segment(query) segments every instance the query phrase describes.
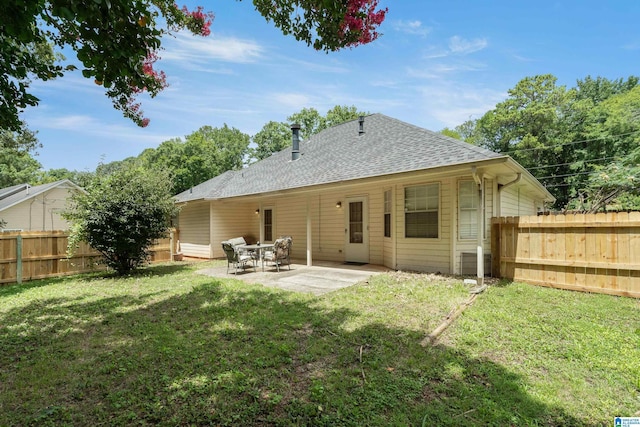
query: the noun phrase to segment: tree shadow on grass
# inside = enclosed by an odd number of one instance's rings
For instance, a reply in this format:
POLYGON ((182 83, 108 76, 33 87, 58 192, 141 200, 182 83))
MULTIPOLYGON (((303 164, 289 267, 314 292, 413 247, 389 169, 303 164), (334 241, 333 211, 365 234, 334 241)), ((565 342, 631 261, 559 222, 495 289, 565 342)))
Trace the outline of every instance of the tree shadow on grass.
POLYGON ((192 268, 190 264, 182 263, 171 263, 169 264, 160 264, 152 265, 132 271, 129 275, 119 276, 113 271, 99 271, 54 277, 29 281, 19 284, 10 284, 4 285, 0 284, 0 298, 16 295, 28 290, 68 282, 88 282, 97 280, 118 278, 119 277, 156 277, 170 275, 192 268))
POLYGON ((174 425, 243 425, 247 426, 288 425, 313 426, 464 425, 584 425, 582 421, 569 416, 560 408, 547 406, 526 394, 526 380, 492 361, 474 358, 447 346, 421 347, 422 336, 415 332, 373 323, 352 331, 343 328, 346 320, 358 315, 356 309, 319 309, 314 298, 247 285, 231 288, 219 281, 209 280, 186 293, 157 300, 148 295, 108 298, 96 301, 40 300, 10 310, 0 318, 0 425, 120 425, 143 424, 174 425))

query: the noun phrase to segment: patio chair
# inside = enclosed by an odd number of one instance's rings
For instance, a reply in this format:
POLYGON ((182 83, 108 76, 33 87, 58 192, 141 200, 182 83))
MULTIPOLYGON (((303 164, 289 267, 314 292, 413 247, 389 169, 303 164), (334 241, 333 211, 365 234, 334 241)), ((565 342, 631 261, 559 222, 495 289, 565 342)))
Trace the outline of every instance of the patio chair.
POLYGON ((290 269, 290 252, 292 244, 292 238, 288 236, 278 238, 274 241, 273 250, 269 250, 265 251, 263 257, 263 261, 270 262, 274 263, 276 267, 278 272, 281 263, 286 259, 289 271, 290 269))
POLYGON ((222 248, 225 253, 227 260, 227 274, 229 274, 229 266, 233 265, 235 269, 235 274, 237 274, 239 269, 243 269, 246 268, 247 264, 251 263, 254 269, 254 273, 256 270, 256 260, 251 254, 247 253, 243 253, 238 250, 231 242, 226 241, 222 243, 222 248))

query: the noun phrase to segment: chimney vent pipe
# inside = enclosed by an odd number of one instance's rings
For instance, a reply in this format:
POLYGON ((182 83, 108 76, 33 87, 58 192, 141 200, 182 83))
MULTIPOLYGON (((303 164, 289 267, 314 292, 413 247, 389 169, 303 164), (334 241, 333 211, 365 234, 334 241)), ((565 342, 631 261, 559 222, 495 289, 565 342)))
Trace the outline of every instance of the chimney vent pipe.
POLYGON ((359 116, 359 130, 358 134, 360 135, 364 134, 364 116, 359 116))
POLYGON ((291 125, 292 135, 292 161, 293 161, 297 160, 300 156, 299 143, 299 135, 300 125, 298 124, 293 124, 291 125))

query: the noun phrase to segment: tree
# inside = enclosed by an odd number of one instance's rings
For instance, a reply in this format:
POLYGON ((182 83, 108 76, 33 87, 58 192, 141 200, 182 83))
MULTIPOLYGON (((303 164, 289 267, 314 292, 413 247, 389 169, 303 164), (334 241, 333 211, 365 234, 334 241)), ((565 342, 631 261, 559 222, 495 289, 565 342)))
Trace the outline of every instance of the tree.
MULTIPOLYGON (((132 0, 73 0, 57 1, 35 0, 3 0, 0 4, 0 16, 5 17, 0 35, 0 128, 18 132, 21 126, 19 115, 26 107, 37 105, 39 100, 29 90, 30 79, 48 80, 62 76, 64 71, 76 68, 70 64, 65 67, 54 60, 52 46, 72 49, 81 65, 83 76, 94 80, 96 84, 104 86, 106 95, 112 100, 114 107, 140 126, 146 126, 150 120, 144 117, 136 98, 141 92, 147 91, 152 98, 167 86, 165 73, 154 69, 163 36, 185 29, 197 35, 208 36, 214 14, 203 12, 202 6, 190 12, 186 7, 180 8, 171 0, 136 1, 132 0)), ((255 7, 268 21, 272 21, 285 34, 290 34, 319 50, 331 51, 371 42, 378 37, 377 28, 385 18, 386 10, 376 10, 378 0, 353 0, 328 2, 324 0, 288 0, 276 2, 269 0, 254 0, 255 7)))
POLYGON ((445 127, 438 133, 440 133, 451 138, 462 140, 464 140, 463 139, 459 132, 458 133, 455 129, 451 129, 447 127, 445 127))
POLYGON ((302 110, 287 117, 288 122, 292 124, 295 123, 300 125, 299 136, 301 140, 305 140, 317 133, 326 128, 326 118, 319 113, 315 108, 303 108, 302 110))
POLYGON ((584 178, 576 182, 579 203, 576 207, 593 212, 603 209, 610 205, 615 205, 619 209, 640 209, 640 129, 640 86, 636 86, 624 92, 609 96, 591 110, 591 118, 585 132, 591 143, 582 150, 583 163, 588 165, 593 172, 579 177, 584 178), (598 164, 600 158, 608 161, 598 164))
POLYGON ((70 208, 62 215, 72 222, 69 244, 71 251, 81 241, 85 241, 102 255, 105 263, 121 275, 141 266, 148 259, 149 249, 155 240, 166 236, 172 216, 176 215, 178 210, 170 192, 171 186, 169 178, 160 171, 148 171, 134 165, 128 165, 108 175, 99 175, 86 189, 86 193, 74 192, 70 208))
POLYGON ((305 42, 317 50, 335 51, 345 47, 353 47, 374 41, 379 35, 376 29, 384 21, 388 8, 377 10, 378 0, 353 0, 337 1, 315 0, 291 0, 274 2, 273 0, 253 0, 255 7, 268 21, 272 20, 277 28, 281 29, 285 35, 291 34, 297 39, 305 42))
POLYGON ((354 106, 336 106, 331 109, 323 117, 315 108, 304 108, 300 111, 289 116, 287 119, 290 124, 280 122, 268 122, 251 140, 256 144, 256 148, 252 149, 250 155, 253 160, 260 160, 269 157, 272 153, 277 152, 291 145, 291 132, 290 125, 296 123, 301 125, 300 134, 302 141, 323 130, 347 121, 356 119, 360 116, 368 115, 369 113, 360 111, 354 106))
POLYGON ((556 86, 556 77, 548 74, 525 78, 517 83, 515 87, 508 91, 509 97, 477 120, 472 140, 491 150, 509 154, 526 168, 545 166, 545 170, 541 170, 535 175, 546 177, 542 184, 554 186, 558 207, 564 207, 569 199, 569 189, 558 185, 564 184, 564 177, 571 173, 569 165, 563 160, 570 157, 571 148, 564 145, 568 141, 567 122, 563 118, 563 112, 574 98, 576 91, 569 91, 563 86, 556 86))
POLYGON ((95 176, 95 172, 71 170, 64 168, 59 168, 55 169, 51 169, 43 172, 39 180, 40 185, 66 179, 71 181, 81 187, 87 187, 91 182, 95 176))
POLYGON ((270 121, 257 133, 253 136, 252 140, 257 146, 251 150, 250 154, 253 159, 258 160, 264 159, 276 152, 278 152, 291 145, 291 130, 289 125, 281 122, 270 121))
POLYGON ((0 188, 2 188, 24 183, 34 184, 38 179, 38 174, 41 168, 41 164, 33 158, 30 152, 34 151, 39 145, 35 133, 24 127, 20 131, 14 132, 4 130, 0 130, 0 188))
POLYGON ((218 175, 228 170, 240 169, 247 154, 250 137, 235 128, 229 128, 225 123, 222 128, 214 128, 210 126, 204 126, 186 137, 184 141, 180 139, 173 139, 163 142, 155 149, 146 149, 138 158, 145 168, 168 171, 173 183, 172 190, 173 194, 177 194, 218 175))
POLYGON ((557 198, 555 209, 599 209, 614 202, 621 206, 637 206, 635 193, 628 184, 633 183, 637 172, 632 168, 635 150, 638 146, 637 135, 640 118, 638 95, 640 78, 632 76, 627 79, 609 80, 601 77, 578 80, 576 88, 557 87, 554 75, 544 75, 524 78, 509 93, 509 97, 477 120, 466 122, 454 129, 464 140, 499 152, 508 153, 536 176, 557 198))

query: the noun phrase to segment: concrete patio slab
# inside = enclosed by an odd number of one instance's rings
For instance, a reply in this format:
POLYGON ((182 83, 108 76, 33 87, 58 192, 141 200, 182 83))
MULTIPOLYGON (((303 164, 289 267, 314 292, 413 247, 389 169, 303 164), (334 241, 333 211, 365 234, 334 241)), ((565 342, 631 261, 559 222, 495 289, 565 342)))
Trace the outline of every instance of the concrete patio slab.
POLYGON ((360 266, 343 264, 331 262, 318 262, 313 266, 309 267, 304 264, 293 261, 289 271, 287 266, 281 267, 279 273, 275 268, 266 266, 263 273, 259 264, 256 273, 250 268, 235 275, 232 270, 228 275, 226 266, 198 270, 197 273, 220 278, 235 278, 246 282, 298 292, 303 292, 320 295, 350 286, 367 279, 373 275, 382 273, 391 270, 385 267, 369 264, 360 266))

